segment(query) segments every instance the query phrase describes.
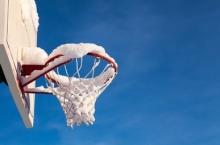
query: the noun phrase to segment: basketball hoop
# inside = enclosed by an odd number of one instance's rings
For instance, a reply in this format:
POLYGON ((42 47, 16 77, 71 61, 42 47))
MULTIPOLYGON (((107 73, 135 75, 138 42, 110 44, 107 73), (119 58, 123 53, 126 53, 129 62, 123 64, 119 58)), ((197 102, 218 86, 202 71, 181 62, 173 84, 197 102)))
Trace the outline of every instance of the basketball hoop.
POLYGON ((95 108, 95 102, 98 97, 106 88, 112 81, 115 77, 118 71, 117 63, 110 56, 97 46, 93 44, 81 44, 79 45, 62 45, 60 49, 50 55, 49 56, 47 61, 43 65, 23 64, 22 66, 23 72, 22 70, 21 88, 24 93, 54 94, 59 101, 64 111, 67 121, 67 125, 72 127, 76 124, 77 125, 84 123, 88 125, 93 123, 95 120, 94 116, 95 108), (46 76, 45 77, 46 88, 42 87, 32 88, 28 88, 27 85, 42 76, 46 76), (89 57, 94 59, 91 67, 85 75, 81 75, 81 71, 83 67, 83 57, 89 57), (101 62, 105 62, 102 69, 98 68, 101 62), (75 53, 75 51, 79 51, 79 50, 84 52, 81 54, 75 53), (68 48, 67 53, 63 52, 64 48, 68 48), (88 52, 90 46, 94 49, 88 52), (100 70, 97 75, 96 70, 100 70), (72 71, 75 65, 75 71, 72 71), (73 50, 74 53, 70 54, 73 50))

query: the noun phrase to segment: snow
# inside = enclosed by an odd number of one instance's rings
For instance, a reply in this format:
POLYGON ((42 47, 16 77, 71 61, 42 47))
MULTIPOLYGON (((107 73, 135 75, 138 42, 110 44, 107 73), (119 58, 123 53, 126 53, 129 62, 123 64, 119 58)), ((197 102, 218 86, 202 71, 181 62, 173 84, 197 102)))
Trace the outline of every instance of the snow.
POLYGON ((77 44, 72 43, 68 44, 65 44, 60 46, 53 50, 53 52, 48 56, 46 52, 42 49, 38 47, 36 47, 30 48, 26 47, 22 49, 22 58, 23 64, 44 64, 46 61, 55 56, 61 54, 65 55, 66 57, 73 58, 78 58, 82 57, 88 53, 95 53, 100 54, 107 57, 113 62, 117 65, 114 59, 112 58, 106 53, 104 48, 95 44, 89 43, 81 43, 77 44))
POLYGON ((68 43, 70 44, 64 44, 60 46, 53 50, 51 54, 50 54, 48 59, 49 59, 57 55, 62 54, 71 58, 78 58, 82 57, 87 54, 89 53, 93 53, 100 54, 108 58, 117 65, 117 64, 114 59, 109 56, 105 51, 105 49, 101 46, 95 45, 97 44, 89 43, 81 43, 77 44, 73 43, 68 43))
POLYGON ((31 47, 33 48, 28 47, 24 47, 22 50, 21 56, 22 54, 21 59, 23 64, 37 64, 41 65, 40 64, 44 65, 46 60, 47 60, 48 56, 48 54, 42 49, 38 47, 31 47))
POLYGON ((49 59, 50 58, 59 54, 64 54, 62 55, 68 56, 72 58, 79 58, 85 55, 90 52, 104 54, 105 52, 104 48, 95 44, 89 43, 81 43, 77 44, 71 43, 69 44, 65 44, 60 46, 53 50, 53 52, 49 55, 49 59))
POLYGON ((39 22, 39 18, 38 16, 36 4, 34 0, 20 0, 22 15, 22 19, 25 25, 29 20, 31 18, 32 18, 35 29, 38 30, 39 22))
POLYGON ((45 86, 41 86, 39 87, 33 88, 29 88, 25 87, 24 90, 26 92, 32 92, 45 93, 52 93, 50 89, 46 88, 43 87, 45 86))
MULTIPOLYGON (((115 73, 114 69, 110 67, 111 68, 109 68, 104 72, 98 76, 93 78, 79 78, 81 79, 74 77, 70 77, 70 78, 66 76, 58 75, 53 71, 52 71, 48 73, 51 77, 52 79, 56 80, 61 84, 65 86, 68 86, 68 89, 72 90, 73 89, 76 87, 72 86, 72 88, 70 84, 73 84, 77 86, 81 89, 80 84, 88 85, 87 86, 87 88, 90 89, 92 83, 93 86, 99 86, 103 85, 104 82, 109 79, 113 76, 115 75, 115 73)), ((83 85, 82 87, 84 87, 83 85)))

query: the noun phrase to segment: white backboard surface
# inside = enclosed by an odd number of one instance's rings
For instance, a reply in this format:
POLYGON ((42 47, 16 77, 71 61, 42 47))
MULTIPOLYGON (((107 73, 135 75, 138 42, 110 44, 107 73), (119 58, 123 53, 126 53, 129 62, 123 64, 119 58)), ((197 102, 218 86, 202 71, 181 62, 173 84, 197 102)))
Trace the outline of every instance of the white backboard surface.
MULTIPOLYGON (((19 86, 20 73, 21 53, 22 48, 27 47, 35 47, 37 42, 37 31, 34 26, 32 18, 31 18, 24 24, 22 20, 22 16, 20 0, 0 0, 0 62, 13 98, 20 114, 27 128, 33 127, 35 95, 33 94, 23 94, 19 86)), ((29 87, 35 87, 35 82, 29 85, 29 87)))

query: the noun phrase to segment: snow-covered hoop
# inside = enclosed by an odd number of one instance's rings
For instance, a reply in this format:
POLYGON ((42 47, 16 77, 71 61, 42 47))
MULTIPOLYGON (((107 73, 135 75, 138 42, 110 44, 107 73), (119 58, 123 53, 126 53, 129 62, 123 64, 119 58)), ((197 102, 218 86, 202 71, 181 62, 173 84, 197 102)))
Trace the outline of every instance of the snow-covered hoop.
POLYGON ((97 98, 105 89, 112 81, 117 73, 118 69, 116 62, 101 48, 95 45, 91 44, 81 44, 77 45, 74 45, 74 47, 70 45, 67 47, 67 45, 63 45, 49 55, 48 59, 44 65, 22 65, 23 71, 22 75, 25 76, 30 75, 27 77, 23 77, 21 85, 23 89, 24 93, 52 93, 57 96, 64 111, 67 121, 67 125, 72 127, 76 124, 79 125, 82 123, 88 124, 92 124, 95 120, 94 116, 95 108, 95 103, 97 98), (80 71, 82 67, 83 62, 82 61, 84 56, 90 56, 94 57, 94 62, 92 67, 87 74, 83 77, 81 76, 80 71), (28 88, 25 86, 38 78, 45 75, 47 88, 40 87, 36 88, 28 88), (108 62, 104 68, 98 76, 93 76, 96 69, 103 60, 108 62), (70 76, 68 69, 65 64, 74 62, 75 59, 76 65, 76 71, 70 76), (60 72, 59 66, 64 66, 65 75, 61 75, 60 72), (91 50, 82 50, 83 48, 87 48, 89 47, 96 48, 91 50), (68 48, 66 51, 61 51, 65 48, 68 48), (77 52, 73 52, 71 55, 72 50, 77 52), (77 60, 80 59, 80 62, 77 60))

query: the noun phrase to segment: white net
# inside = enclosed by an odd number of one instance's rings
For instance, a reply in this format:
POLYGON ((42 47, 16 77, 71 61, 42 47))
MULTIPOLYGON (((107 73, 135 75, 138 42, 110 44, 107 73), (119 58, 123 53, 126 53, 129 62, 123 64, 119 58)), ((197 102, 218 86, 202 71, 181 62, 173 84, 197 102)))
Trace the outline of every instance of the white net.
POLYGON ((102 93, 112 80, 115 72, 113 68, 108 68, 107 70, 97 77, 88 79, 89 78, 77 78, 73 77, 65 78, 65 76, 61 76, 54 72, 50 72, 49 74, 51 78, 55 78, 56 76, 56 80, 61 80, 64 82, 63 80, 68 80, 68 81, 64 83, 60 83, 58 87, 54 88, 54 83, 49 81, 48 86, 48 87, 59 100, 65 114, 67 121, 67 125, 71 126, 72 128, 75 124, 78 125, 84 123, 87 125, 92 124, 95 120, 94 114, 95 110, 95 104, 96 100, 101 93, 102 93))
POLYGON ((64 68, 65 76, 60 74, 59 67, 55 70, 48 73, 49 78, 47 83, 48 87, 58 99, 64 111, 67 121, 67 125, 72 127, 76 124, 77 125, 84 123, 87 125, 92 124, 95 120, 94 114, 95 110, 95 102, 98 97, 105 89, 111 82, 115 76, 115 71, 113 67, 109 64, 107 64, 98 76, 94 77, 95 70, 99 65, 101 59, 96 59, 90 71, 83 77, 79 74, 82 68, 82 57, 78 63, 78 59, 75 59, 76 63, 76 72, 70 77, 65 65, 64 64, 64 68), (50 80, 56 80, 55 83, 50 80), (54 86, 58 83, 58 87, 54 86))

